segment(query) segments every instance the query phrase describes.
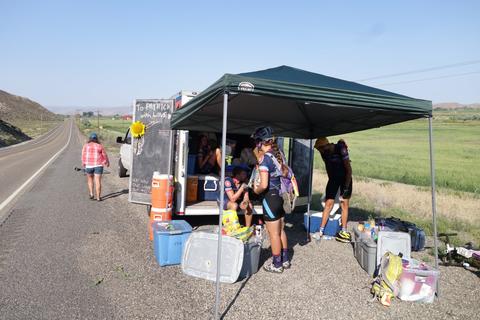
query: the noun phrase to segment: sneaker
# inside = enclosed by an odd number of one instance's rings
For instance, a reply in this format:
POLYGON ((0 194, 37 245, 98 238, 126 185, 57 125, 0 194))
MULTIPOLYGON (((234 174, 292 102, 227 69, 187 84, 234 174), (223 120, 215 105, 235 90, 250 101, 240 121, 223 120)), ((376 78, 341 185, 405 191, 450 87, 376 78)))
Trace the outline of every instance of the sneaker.
POLYGON ((282 264, 283 269, 286 270, 284 269, 289 269, 291 266, 291 262, 287 260, 288 261, 284 261, 282 264))
POLYGON ((91 200, 94 200, 94 195, 89 195, 89 199, 91 200))
POLYGON ((341 230, 337 235, 336 238, 337 241, 346 243, 351 242, 351 236, 349 232, 341 230))
POLYGON ((310 234, 312 239, 317 240, 315 241, 320 241, 322 239, 323 233, 324 232, 318 232, 310 234))
POLYGON ((283 266, 276 268, 273 263, 269 263, 269 264, 264 265, 264 267, 263 267, 265 271, 273 273, 282 273, 284 270, 283 266))

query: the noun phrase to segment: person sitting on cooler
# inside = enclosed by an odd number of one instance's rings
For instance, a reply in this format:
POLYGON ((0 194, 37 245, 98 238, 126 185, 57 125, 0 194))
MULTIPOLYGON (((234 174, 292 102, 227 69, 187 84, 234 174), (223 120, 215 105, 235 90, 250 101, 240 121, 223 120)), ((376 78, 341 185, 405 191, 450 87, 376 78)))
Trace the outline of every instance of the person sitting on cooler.
POLYGON ((233 210, 237 211, 239 207, 243 211, 245 215, 245 225, 249 228, 252 224, 252 205, 249 199, 248 188, 245 182, 247 181, 247 173, 245 168, 239 167, 238 166, 233 169, 232 173, 232 177, 225 177, 225 197, 224 210, 233 210))

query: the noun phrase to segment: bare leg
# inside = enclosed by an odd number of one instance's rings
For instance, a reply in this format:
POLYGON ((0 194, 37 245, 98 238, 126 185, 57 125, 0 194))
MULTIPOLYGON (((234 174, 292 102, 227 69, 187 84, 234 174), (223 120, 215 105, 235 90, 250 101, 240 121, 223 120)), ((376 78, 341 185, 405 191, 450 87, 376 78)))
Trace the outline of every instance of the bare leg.
POLYGON ((96 174, 94 175, 95 181, 96 200, 100 200, 101 190, 101 181, 102 175, 100 174, 96 174))
POLYGON ((242 203, 239 207, 243 210, 245 218, 245 224, 248 228, 249 227, 252 225, 253 216, 252 214, 253 210, 251 202, 250 203, 248 193, 247 191, 244 195, 242 203))
POLYGON ((281 243, 282 249, 288 249, 288 240, 284 229, 285 225, 284 218, 281 218, 281 243))
POLYGON ((321 227, 324 228, 326 224, 331 211, 334 205, 334 199, 327 199, 325 202, 325 207, 322 214, 322 220, 321 227))
POLYGON ((280 219, 276 221, 268 221, 266 222, 266 226, 269 236, 271 244, 272 255, 277 256, 281 254, 282 243, 281 245, 281 233, 280 229, 281 225, 280 219))
POLYGON ((227 206, 227 210, 231 210, 236 211, 238 210, 238 204, 236 202, 228 201, 227 206))
POLYGON ((342 228, 346 228, 347 227, 348 219, 349 201, 349 199, 343 199, 341 202, 341 209, 342 211, 341 216, 341 220, 342 228))
POLYGON ((87 174, 87 183, 90 197, 94 195, 93 190, 93 182, 94 184, 93 179, 93 174, 87 174))

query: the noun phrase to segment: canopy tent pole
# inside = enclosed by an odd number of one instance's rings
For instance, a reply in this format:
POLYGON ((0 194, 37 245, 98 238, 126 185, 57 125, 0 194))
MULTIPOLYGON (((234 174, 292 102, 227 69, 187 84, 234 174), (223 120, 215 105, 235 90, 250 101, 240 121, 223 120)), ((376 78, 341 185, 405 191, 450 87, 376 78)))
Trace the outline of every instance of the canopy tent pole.
POLYGON ((311 215, 310 211, 312 198, 312 194, 313 170, 313 141, 314 140, 310 139, 310 142, 309 147, 310 145, 309 154, 309 172, 308 193, 307 214, 307 225, 306 229, 307 229, 306 239, 307 243, 310 239, 310 221, 311 215))
POLYGON ((223 117, 222 140, 221 158, 222 164, 221 168, 220 193, 219 213, 218 228, 218 233, 217 256, 216 283, 215 311, 215 319, 220 319, 219 309, 220 305, 220 277, 221 255, 222 226, 223 213, 224 201, 224 188, 225 174, 226 144, 227 122, 228 100, 229 93, 224 91, 223 104, 223 117))
POLYGON ((435 268, 438 269, 438 243, 437 228, 436 205, 436 194, 435 171, 434 155, 433 144, 433 137, 432 120, 432 116, 428 117, 429 127, 429 139, 430 161, 431 182, 432 204, 433 228, 434 244, 435 268))

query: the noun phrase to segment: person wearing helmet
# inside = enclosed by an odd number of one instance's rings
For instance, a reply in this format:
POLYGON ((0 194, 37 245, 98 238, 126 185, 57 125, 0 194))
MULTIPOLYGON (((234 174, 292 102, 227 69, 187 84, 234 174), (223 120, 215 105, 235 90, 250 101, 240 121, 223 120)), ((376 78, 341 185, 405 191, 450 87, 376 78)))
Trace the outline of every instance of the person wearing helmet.
POLYGON ((106 152, 103 146, 99 143, 97 133, 91 133, 88 142, 83 146, 82 151, 82 164, 84 168, 85 172, 87 176, 87 182, 89 193, 89 197, 92 201, 94 198, 98 201, 101 201, 101 180, 103 172, 103 167, 105 166, 109 167, 109 160, 106 152), (95 197, 93 187, 95 183, 95 197))
POLYGON ((314 239, 318 240, 323 236, 323 232, 334 203, 337 193, 340 189, 341 210, 342 208, 341 219, 342 230, 337 234, 336 239, 341 242, 351 242, 351 236, 347 229, 349 202, 352 192, 352 171, 347 146, 344 140, 339 140, 337 144, 330 143, 327 138, 321 137, 316 140, 315 147, 320 153, 324 162, 328 177, 328 181, 325 193, 325 207, 322 216, 322 221, 319 232, 312 235, 314 239))
POLYGON ((272 262, 264 266, 265 271, 276 273, 281 273, 286 269, 290 268, 290 263, 288 255, 287 237, 284 228, 284 218, 285 212, 283 206, 283 199, 279 193, 281 185, 280 177, 283 171, 278 169, 271 157, 275 157, 279 164, 283 166, 285 159, 274 138, 272 129, 269 127, 262 127, 255 130, 252 136, 258 149, 258 169, 260 177, 260 183, 254 184, 253 189, 254 193, 260 195, 262 199, 263 216, 269 236, 271 244, 272 256, 272 262))

